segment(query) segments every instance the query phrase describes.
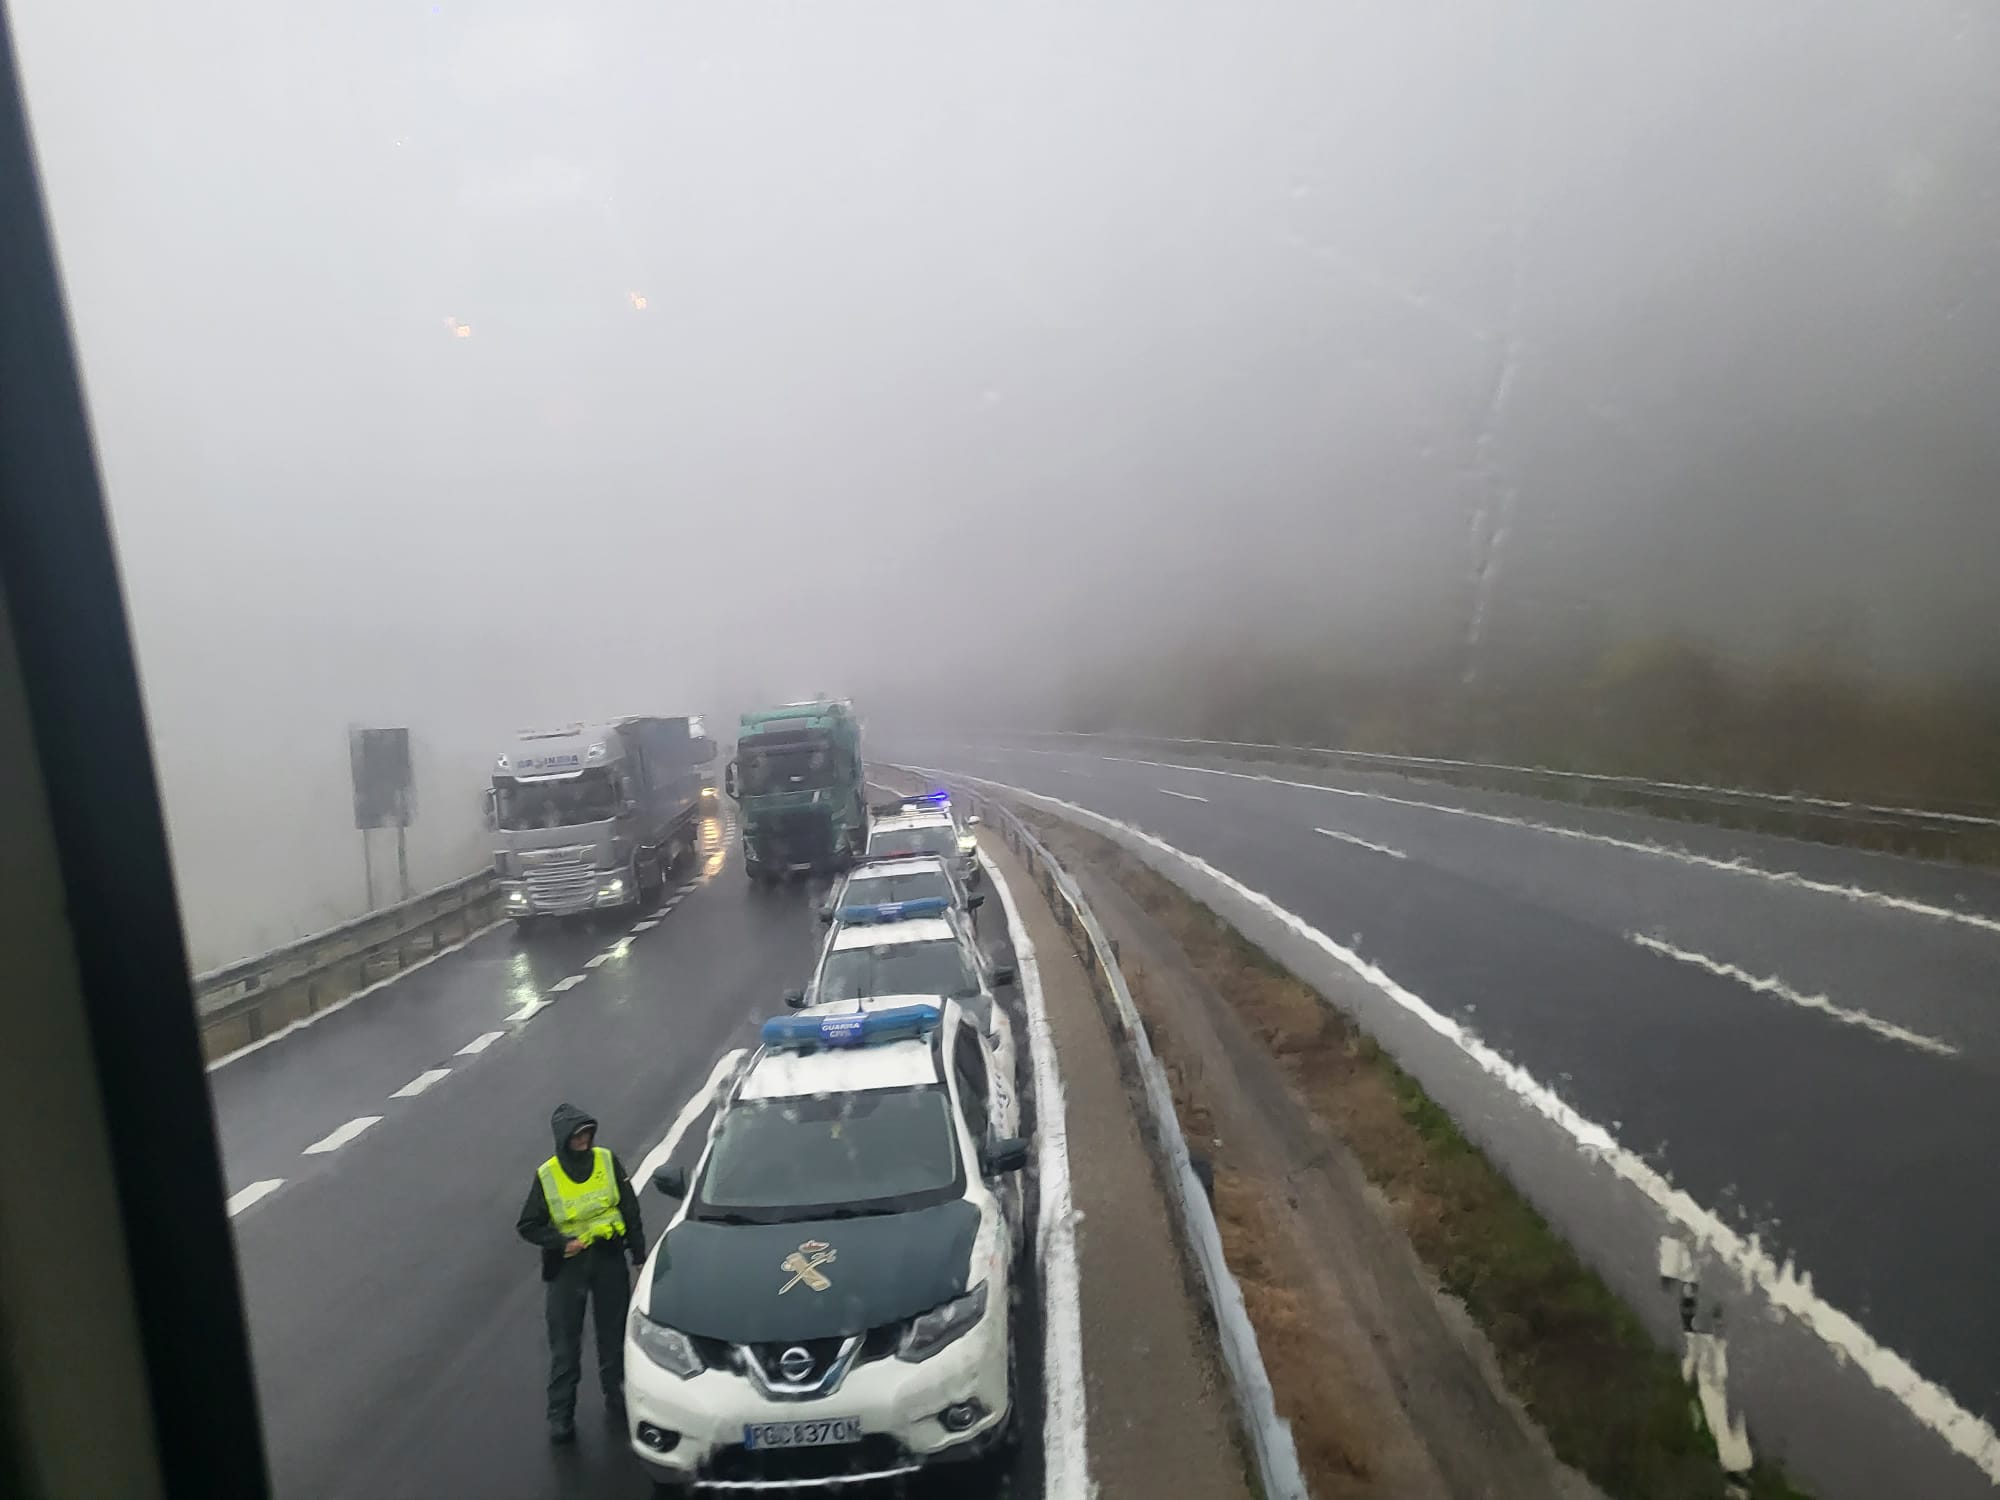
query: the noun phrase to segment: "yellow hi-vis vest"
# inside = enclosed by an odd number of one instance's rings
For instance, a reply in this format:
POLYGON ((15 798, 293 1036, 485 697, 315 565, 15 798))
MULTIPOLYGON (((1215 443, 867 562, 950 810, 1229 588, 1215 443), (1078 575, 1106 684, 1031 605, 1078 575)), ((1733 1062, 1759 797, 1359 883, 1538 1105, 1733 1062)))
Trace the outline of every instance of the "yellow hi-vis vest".
POLYGON ((538 1175, 554 1228, 566 1238, 592 1242, 622 1238, 626 1228, 618 1207, 620 1194, 610 1149, 593 1147, 594 1166, 591 1175, 580 1184, 572 1180, 553 1156, 539 1167, 538 1175))

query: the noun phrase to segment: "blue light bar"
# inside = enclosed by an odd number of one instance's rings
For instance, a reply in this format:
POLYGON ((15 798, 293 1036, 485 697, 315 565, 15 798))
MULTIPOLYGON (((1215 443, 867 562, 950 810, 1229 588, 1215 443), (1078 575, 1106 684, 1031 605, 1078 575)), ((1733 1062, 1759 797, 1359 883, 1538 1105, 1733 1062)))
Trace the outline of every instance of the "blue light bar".
POLYGON ((820 1016, 786 1016, 769 1019, 761 1027, 761 1040, 767 1048, 786 1050, 862 1046, 923 1037, 941 1022, 941 1013, 935 1005, 918 1004, 865 1012, 853 1012, 820 1016))
POLYGON ((950 807, 951 801, 950 793, 945 790, 937 790, 904 799, 903 804, 905 808, 927 807, 932 808, 950 807))
POLYGON ((949 909, 950 903, 947 897, 925 897, 896 902, 840 906, 836 915, 842 923, 853 925, 887 922, 942 915, 949 909))

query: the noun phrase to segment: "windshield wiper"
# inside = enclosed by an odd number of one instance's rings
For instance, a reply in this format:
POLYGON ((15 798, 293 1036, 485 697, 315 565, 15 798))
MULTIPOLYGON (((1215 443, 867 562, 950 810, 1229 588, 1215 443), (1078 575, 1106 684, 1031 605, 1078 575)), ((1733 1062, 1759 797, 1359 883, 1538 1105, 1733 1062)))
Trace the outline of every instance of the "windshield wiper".
POLYGON ((733 1225, 749 1225, 774 1223, 782 1220, 730 1211, 701 1212, 693 1216, 699 1222, 733 1225))
POLYGON ((877 1206, 844 1206, 830 1211, 820 1216, 832 1220, 877 1216, 895 1216, 899 1211, 895 1209, 877 1206))

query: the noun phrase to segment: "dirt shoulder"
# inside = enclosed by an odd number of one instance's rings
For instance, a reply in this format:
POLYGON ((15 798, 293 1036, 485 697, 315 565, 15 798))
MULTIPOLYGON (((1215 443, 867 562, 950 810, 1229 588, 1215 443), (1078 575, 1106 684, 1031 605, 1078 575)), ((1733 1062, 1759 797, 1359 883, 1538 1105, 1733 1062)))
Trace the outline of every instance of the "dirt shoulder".
POLYGON ((1125 1090, 1119 1059, 1083 969, 1033 879, 998 837, 982 833, 982 846, 1003 872, 1036 951, 1043 995, 1062 1073, 1081 1290, 1082 1347, 1090 1470, 1102 1497, 1190 1497, 1249 1500, 1254 1492, 1236 1427, 1233 1403, 1206 1310, 1184 1272, 1169 1209, 1125 1090))

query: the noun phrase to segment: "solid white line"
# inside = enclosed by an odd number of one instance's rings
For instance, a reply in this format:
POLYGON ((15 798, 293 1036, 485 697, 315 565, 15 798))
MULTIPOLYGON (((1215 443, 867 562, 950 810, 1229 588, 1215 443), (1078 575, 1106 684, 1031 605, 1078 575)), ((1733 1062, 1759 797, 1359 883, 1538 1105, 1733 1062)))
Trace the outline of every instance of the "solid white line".
POLYGON ((206 1064, 206 1071, 211 1073, 245 1056, 298 1031, 402 979, 437 960, 459 951, 504 923, 507 919, 502 918, 470 934, 459 942, 437 950, 407 967, 348 996, 206 1064))
POLYGON ((1864 1012, 1833 1003, 1824 995, 1803 993, 1772 977, 1758 977, 1739 967, 1636 932, 1626 935, 1634 944, 1712 974, 1733 980, 1754 992, 1774 996, 1792 1004, 1825 1014, 1843 1023, 1860 1027, 1902 1044, 1940 1056, 1957 1056, 1960 1049, 1939 1039, 1907 1029, 1864 1012))
POLYGON ((568 976, 551 986, 550 993, 555 994, 563 993, 584 982, 586 976, 581 974, 568 976))
POLYGON ((505 1031, 490 1031, 476 1038, 458 1051, 458 1055, 476 1055, 482 1052, 494 1042, 505 1035, 505 1031))
POLYGON ((251 1183, 231 1196, 227 1201, 227 1213, 232 1218, 258 1202, 284 1184, 284 1179, 266 1179, 251 1183))
POLYGON ((363 1116, 349 1121, 305 1149, 302 1154, 324 1154, 338 1149, 352 1140, 381 1120, 382 1116, 363 1116))
POLYGON ((1167 788, 1157 788, 1162 794, 1182 800, 1200 803, 1206 803, 1209 799, 1197 795, 1184 793, 1167 788))
POLYGON ((1315 828, 1316 832, 1333 839, 1400 860, 1407 857, 1404 851, 1371 842, 1347 833, 1325 828, 1315 828))
MULTIPOLYGON (((1754 1238, 1739 1232, 1621 1144, 1607 1129, 1583 1116, 1539 1080, 1364 959, 1268 897, 1200 858, 1132 825, 1056 797, 972 776, 961 776, 1143 844, 1226 889, 1329 956, 1445 1040, 1571 1138, 1580 1151, 1609 1167, 1777 1308, 1811 1329, 1837 1357, 1851 1364, 1993 1482, 2000 1482, 2000 1437, 1989 1422, 1960 1405, 1946 1389, 1922 1376, 1903 1356, 1879 1343, 1856 1319, 1817 1296, 1809 1273, 1789 1260, 1780 1263, 1754 1238)), ((947 774, 913 767, 920 774, 947 774)))
POLYGON ((437 1068, 423 1072, 392 1094, 391 1098, 406 1098, 420 1095, 451 1072, 450 1068, 437 1068))
POLYGON ((645 1154, 632 1178, 635 1191, 643 1191, 659 1167, 667 1163, 686 1131, 708 1107, 715 1091, 723 1079, 745 1055, 747 1048, 735 1048, 719 1058, 704 1084, 687 1100, 662 1139, 645 1154))
POLYGON ((982 849, 978 857, 1005 910, 1028 1020, 1028 1040, 1035 1086, 1039 1205, 1037 1247, 1044 1301, 1044 1495, 1050 1500, 1086 1500, 1094 1493, 1088 1470, 1086 1389, 1082 1365, 1081 1296, 1076 1244, 1076 1222, 1068 1164, 1065 1098, 1033 944, 1003 873, 982 849))
POLYGON ((1958 910, 1863 887, 1817 880, 1789 871, 1768 869, 1740 859, 1725 860, 1651 842, 1591 832, 1540 821, 1378 793, 1257 774, 1132 757, 1102 756, 1101 760, 1177 770, 1415 808, 1602 845, 1716 871, 1755 878, 1775 884, 2000 933, 2000 919, 1958 910))

